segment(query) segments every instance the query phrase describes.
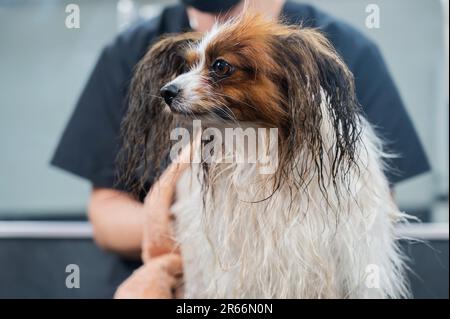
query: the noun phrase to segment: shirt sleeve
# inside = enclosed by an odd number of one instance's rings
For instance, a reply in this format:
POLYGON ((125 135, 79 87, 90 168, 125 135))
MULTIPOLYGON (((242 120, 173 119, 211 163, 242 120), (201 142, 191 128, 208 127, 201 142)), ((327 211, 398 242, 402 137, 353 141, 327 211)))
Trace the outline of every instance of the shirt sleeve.
POLYGON ((352 68, 355 76, 357 94, 360 102, 368 119, 384 142, 386 151, 395 156, 387 162, 389 169, 385 172, 392 185, 430 170, 430 166, 419 138, 408 114, 394 82, 390 74, 379 50, 375 44, 369 42, 364 44, 353 64, 352 68))
POLYGON ((78 101, 75 109, 66 127, 54 154, 51 164, 88 180, 95 186, 100 187, 113 188, 115 184, 115 162, 120 143, 120 123, 126 107, 126 92, 129 79, 131 75, 131 71, 121 63, 120 55, 116 47, 110 45, 103 50, 78 101))

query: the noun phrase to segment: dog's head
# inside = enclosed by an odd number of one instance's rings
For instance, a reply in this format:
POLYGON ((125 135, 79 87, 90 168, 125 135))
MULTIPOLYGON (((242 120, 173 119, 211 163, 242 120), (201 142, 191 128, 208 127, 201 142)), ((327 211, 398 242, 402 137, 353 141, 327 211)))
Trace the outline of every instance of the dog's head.
POLYGON ((357 120, 359 111, 352 74, 324 36, 316 30, 289 26, 267 20, 262 17, 244 14, 224 24, 215 26, 212 31, 203 36, 193 33, 167 37, 156 43, 139 64, 131 88, 131 105, 124 123, 125 145, 129 153, 127 158, 128 174, 142 163, 162 156, 164 148, 170 147, 168 132, 175 118, 183 117, 202 118, 222 123, 253 122, 265 127, 279 128, 280 168, 277 173, 278 182, 291 175, 293 170, 297 170, 300 175, 312 165, 317 169, 318 178, 323 178, 323 158, 331 155, 332 170, 328 175, 336 177, 343 162, 351 162, 355 154, 355 145, 359 136, 357 120), (299 162, 298 155, 303 149, 307 158, 299 162), (147 150, 148 140, 153 140, 151 149, 147 150), (328 144, 334 145, 330 151, 328 144))

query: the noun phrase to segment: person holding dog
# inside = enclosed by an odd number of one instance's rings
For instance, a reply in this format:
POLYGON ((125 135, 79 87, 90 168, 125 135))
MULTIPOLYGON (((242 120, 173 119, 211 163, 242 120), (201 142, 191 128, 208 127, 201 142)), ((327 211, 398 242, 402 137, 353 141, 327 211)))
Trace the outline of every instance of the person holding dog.
MULTIPOLYGON (((177 290, 182 270, 181 260, 172 239, 172 226, 170 210, 176 181, 182 170, 170 167, 150 192, 143 192, 138 200, 134 198, 116 180, 117 172, 116 159, 120 144, 120 125, 127 108, 127 91, 135 66, 151 44, 162 35, 168 33, 177 33, 194 30, 201 32, 207 32, 217 20, 223 20, 239 14, 244 9, 244 1, 236 0, 209 1, 205 0, 183 0, 181 4, 165 8, 158 18, 137 25, 121 34, 103 50, 68 124, 52 160, 52 164, 91 181, 92 187, 88 211, 94 231, 94 238, 100 247, 113 251, 125 257, 137 258, 141 255, 144 263, 117 291, 116 298, 172 298, 177 290)), ((350 26, 309 5, 281 0, 247 0, 246 8, 275 19, 282 17, 287 23, 319 28, 329 39, 355 75, 358 98, 370 122, 378 127, 381 135, 390 142, 390 151, 401 156, 390 163, 397 173, 387 175, 392 185, 430 170, 429 165, 421 144, 390 74, 376 45, 350 26)), ((153 185, 147 185, 148 191, 153 185)))

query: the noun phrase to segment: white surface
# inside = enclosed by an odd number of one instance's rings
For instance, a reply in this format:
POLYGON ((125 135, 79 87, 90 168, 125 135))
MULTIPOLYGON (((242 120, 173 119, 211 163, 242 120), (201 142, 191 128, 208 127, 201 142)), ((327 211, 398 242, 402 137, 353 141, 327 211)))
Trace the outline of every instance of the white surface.
POLYGON ((92 238, 92 226, 87 222, 47 222, 15 221, 5 221, 0 223, 0 238, 92 238))
POLYGON ((449 223, 425 223, 423 224, 412 224, 405 226, 400 226, 396 229, 399 236, 427 241, 432 240, 449 240, 449 223))
MULTIPOLYGON (((92 227, 89 222, 62 222, 20 221, 4 221, 0 223, 0 238, 60 238, 92 238, 92 227)), ((399 235, 420 240, 449 240, 449 223, 429 223, 427 224, 412 224, 405 226, 399 226, 397 229, 399 235)))

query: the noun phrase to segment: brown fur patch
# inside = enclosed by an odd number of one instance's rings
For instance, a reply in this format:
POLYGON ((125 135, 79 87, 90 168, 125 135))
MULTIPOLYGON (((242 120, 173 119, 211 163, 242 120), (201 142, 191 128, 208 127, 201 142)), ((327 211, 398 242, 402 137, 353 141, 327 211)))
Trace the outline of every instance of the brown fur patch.
MULTIPOLYGON (((206 60, 203 72, 208 88, 196 93, 201 95, 199 105, 191 105, 192 110, 200 113, 213 112, 222 107, 240 121, 253 121, 267 127, 278 127, 280 133, 279 168, 274 177, 274 191, 283 183, 289 183, 296 189, 310 182, 301 178, 313 171, 324 188, 331 183, 344 179, 350 167, 354 164, 355 150, 360 135, 358 122, 360 110, 356 97, 352 74, 324 36, 316 30, 287 26, 267 20, 260 16, 242 15, 226 25, 208 44, 204 53, 206 60), (320 129, 324 116, 322 107, 323 97, 327 100, 326 111, 335 135, 334 148, 325 150, 324 138, 320 129), (209 67, 219 58, 231 63, 236 70, 231 76, 223 79, 215 79, 209 67), (324 167, 324 156, 330 157, 332 167, 324 167), (331 172, 332 180, 324 180, 324 170, 331 172), (300 176, 300 180, 292 180, 292 176, 300 176), (298 154, 305 154, 300 160, 298 154)), ((129 185, 136 177, 140 182, 131 187, 134 191, 143 189, 144 183, 150 176, 150 169, 164 167, 162 159, 170 148, 169 132, 174 123, 173 117, 163 111, 164 105, 159 97, 159 89, 168 82, 198 61, 201 53, 193 51, 187 44, 196 42, 200 39, 196 33, 165 38, 156 44, 138 65, 132 84, 130 109, 124 121, 124 139, 125 179, 129 185)))

